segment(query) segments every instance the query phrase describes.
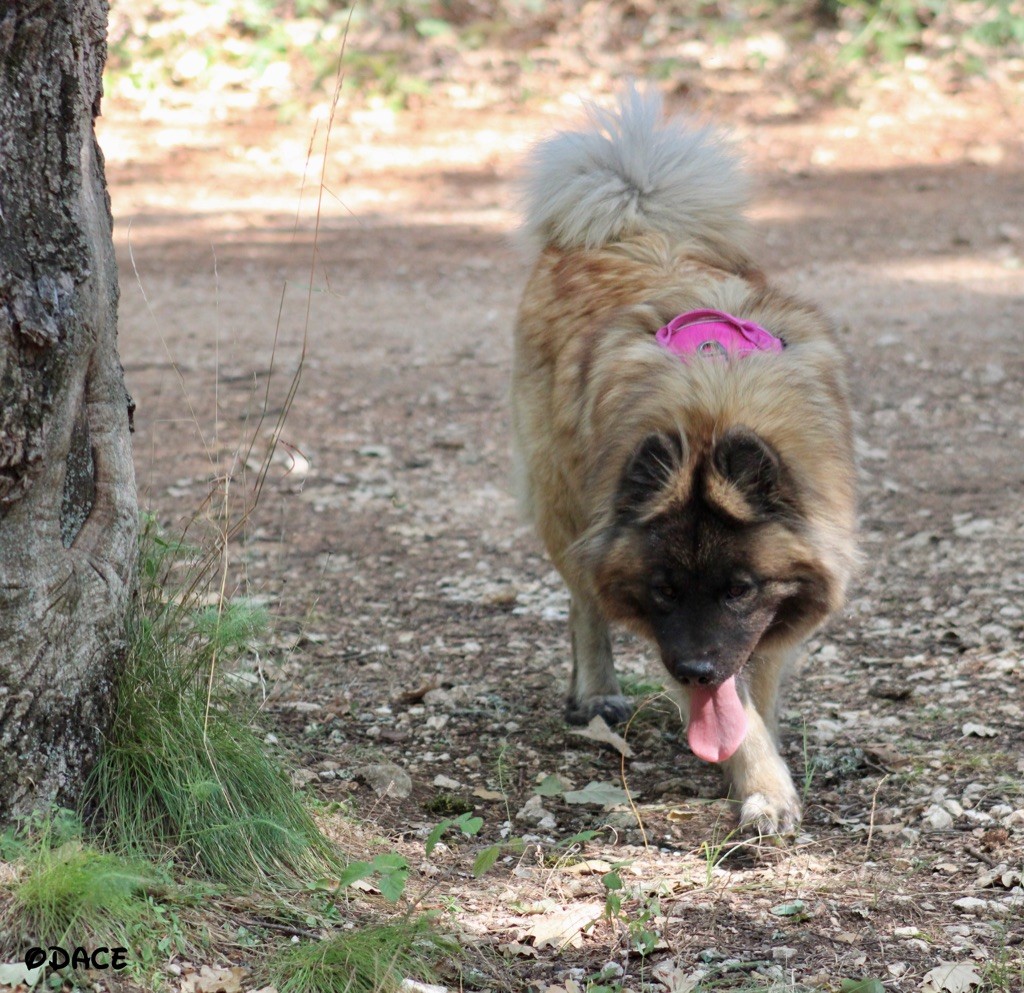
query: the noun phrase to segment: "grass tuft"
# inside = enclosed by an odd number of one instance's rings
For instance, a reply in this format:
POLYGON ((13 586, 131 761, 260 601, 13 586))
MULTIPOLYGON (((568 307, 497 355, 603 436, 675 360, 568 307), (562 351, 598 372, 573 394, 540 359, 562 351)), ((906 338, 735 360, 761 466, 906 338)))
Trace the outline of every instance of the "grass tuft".
POLYGON ((436 963, 458 951, 455 943, 437 933, 431 920, 425 917, 376 925, 372 925, 336 934, 318 943, 293 945, 282 950, 268 962, 269 979, 280 993, 391 993, 398 990, 407 977, 429 982, 436 980, 436 963))
POLYGON ((97 826, 106 846, 160 860, 170 857, 212 880, 235 884, 329 871, 343 861, 318 828, 276 758, 268 756, 248 700, 226 688, 222 674, 266 624, 266 612, 245 602, 218 609, 198 606, 198 598, 185 593, 161 597, 158 592, 172 587, 165 551, 174 543, 153 541, 154 527, 144 527, 141 574, 148 579, 132 627, 111 734, 89 783, 87 809, 98 811, 97 826))
POLYGON ((49 819, 37 819, 10 837, 4 853, 18 856, 19 867, 16 879, 10 886, 11 901, 5 912, 4 930, 9 934, 19 932, 22 939, 40 946, 63 945, 71 938, 80 945, 86 935, 101 936, 105 944, 116 943, 130 948, 155 915, 149 893, 166 890, 170 882, 163 872, 139 859, 122 857, 99 849, 82 840, 80 823, 76 826, 66 810, 49 819))

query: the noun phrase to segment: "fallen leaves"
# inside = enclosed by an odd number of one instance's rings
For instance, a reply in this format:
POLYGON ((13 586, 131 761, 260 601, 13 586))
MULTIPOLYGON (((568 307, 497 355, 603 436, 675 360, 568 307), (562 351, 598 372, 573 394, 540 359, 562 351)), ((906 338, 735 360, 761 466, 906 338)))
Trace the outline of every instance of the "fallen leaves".
POLYGON ((570 734, 595 742, 608 745, 625 758, 630 758, 634 755, 633 751, 620 734, 612 730, 600 715, 595 715, 585 728, 572 730, 570 734))
POLYGON ((969 993, 972 989, 981 985, 982 979, 977 972, 973 963, 957 963, 941 962, 939 966, 931 970, 924 976, 920 989, 921 993, 969 993))
POLYGON ((998 736, 999 731, 987 725, 974 722, 965 722, 962 727, 962 734, 964 737, 973 736, 985 738, 998 736))
POLYGON ((569 804, 588 804, 600 806, 605 809, 629 802, 629 795, 622 788, 613 783, 599 782, 593 781, 579 791, 570 791, 563 794, 564 801, 569 804))
POLYGON ((549 947, 559 950, 569 947, 580 948, 583 944, 583 931, 602 918, 604 911, 604 904, 587 902, 577 904, 544 914, 526 931, 524 937, 532 939, 533 947, 539 950, 549 947))
POLYGON ((0 963, 0 987, 18 988, 23 986, 27 988, 35 986, 43 970, 42 966, 30 970, 22 960, 8 963, 0 963))
POLYGON ((249 974, 249 969, 240 966, 226 967, 202 965, 198 972, 184 972, 181 979, 180 993, 241 993, 243 981, 249 974))
POLYGON ((652 977, 667 988, 668 993, 692 993, 697 987, 704 975, 703 971, 685 967, 670 959, 655 966, 652 970, 652 977))

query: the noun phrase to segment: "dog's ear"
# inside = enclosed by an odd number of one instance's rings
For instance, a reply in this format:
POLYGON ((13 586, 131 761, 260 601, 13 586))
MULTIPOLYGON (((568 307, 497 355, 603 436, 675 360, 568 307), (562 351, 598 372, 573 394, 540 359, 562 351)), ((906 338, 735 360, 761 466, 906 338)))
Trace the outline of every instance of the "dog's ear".
POLYGON ((620 514, 632 515, 657 492, 664 488, 685 460, 685 442, 678 434, 657 433, 647 436, 634 452, 621 479, 617 496, 617 508, 620 514))
POLYGON ((755 517, 764 517, 781 507, 783 502, 781 461, 775 450, 757 434, 745 427, 732 427, 716 443, 713 455, 713 464, 718 473, 737 489, 755 517))

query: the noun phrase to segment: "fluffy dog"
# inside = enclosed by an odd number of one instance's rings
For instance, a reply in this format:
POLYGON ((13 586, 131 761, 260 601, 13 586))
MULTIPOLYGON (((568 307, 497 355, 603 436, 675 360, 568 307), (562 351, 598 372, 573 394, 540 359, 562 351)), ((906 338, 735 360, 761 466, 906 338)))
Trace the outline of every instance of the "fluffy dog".
POLYGON ((628 90, 612 113, 593 108, 588 128, 558 134, 537 146, 528 160, 524 188, 526 230, 539 251, 517 319, 512 394, 517 462, 526 509, 571 593, 570 623, 573 665, 567 720, 584 724, 596 714, 619 723, 631 713, 614 673, 609 623, 621 623, 656 643, 674 695, 687 714, 689 746, 703 760, 722 763, 743 826, 765 833, 791 831, 800 820, 800 802, 776 743, 779 683, 809 635, 840 607, 855 560, 855 476, 848 390, 830 322, 816 307, 771 287, 744 248, 746 184, 732 156, 712 131, 680 121, 662 123, 660 98, 628 90))

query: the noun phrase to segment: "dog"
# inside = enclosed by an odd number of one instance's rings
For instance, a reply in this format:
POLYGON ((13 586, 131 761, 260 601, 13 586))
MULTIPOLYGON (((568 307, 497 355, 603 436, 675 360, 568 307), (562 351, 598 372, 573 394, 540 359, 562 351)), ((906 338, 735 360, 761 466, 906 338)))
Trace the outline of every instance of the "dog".
POLYGON ((629 88, 612 111, 591 107, 586 128, 557 134, 533 148, 523 176, 524 230, 537 252, 516 321, 511 394, 515 457, 525 510, 571 593, 569 617, 573 668, 566 718, 583 725, 596 715, 619 724, 632 713, 614 671, 609 625, 622 624, 657 645, 671 693, 688 719, 688 743, 698 758, 721 764, 743 828, 764 834, 791 833, 802 818, 799 798, 777 742, 777 707, 782 677, 801 658, 804 641, 841 607, 857 559, 852 414, 843 362, 830 321, 814 306, 772 287, 748 253, 744 215, 748 187, 733 153, 712 129, 680 119, 663 122, 660 96, 629 88))

